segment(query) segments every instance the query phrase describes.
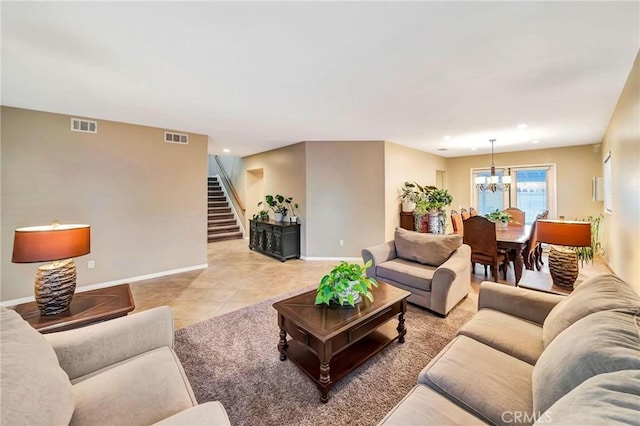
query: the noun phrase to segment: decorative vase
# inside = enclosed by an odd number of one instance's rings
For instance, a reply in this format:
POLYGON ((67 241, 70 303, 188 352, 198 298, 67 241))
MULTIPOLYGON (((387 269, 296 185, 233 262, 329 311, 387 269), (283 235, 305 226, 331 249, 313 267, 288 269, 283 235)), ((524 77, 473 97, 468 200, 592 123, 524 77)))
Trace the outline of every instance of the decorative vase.
POLYGON ((427 220, 425 215, 415 214, 415 211, 414 214, 414 230, 418 232, 425 233, 427 232, 427 220))
POLYGON ((552 278, 553 284, 560 287, 572 289, 578 276, 578 260, 577 255, 573 250, 554 246, 551 246, 548 258, 548 264, 550 273, 552 278))
POLYGON ((274 213, 274 220, 277 222, 282 222, 283 218, 283 214, 281 213, 274 213))
POLYGON ((344 290, 341 294, 344 300, 344 304, 340 305, 339 298, 332 299, 332 303, 338 306, 351 307, 351 305, 347 301, 348 295, 352 295, 354 299, 354 304, 357 304, 362 301, 362 295, 351 287, 359 282, 357 281, 350 281, 350 287, 344 290))
POLYGON ((290 223, 297 223, 298 218, 295 216, 290 216, 289 219, 290 223))
POLYGON ((427 231, 428 233, 441 234, 441 232, 440 212, 437 212, 433 213, 429 213, 428 216, 428 220, 427 231))
POLYGON ((416 204, 415 202, 407 201, 406 202, 402 202, 402 211, 405 212, 412 212, 415 210, 416 204))

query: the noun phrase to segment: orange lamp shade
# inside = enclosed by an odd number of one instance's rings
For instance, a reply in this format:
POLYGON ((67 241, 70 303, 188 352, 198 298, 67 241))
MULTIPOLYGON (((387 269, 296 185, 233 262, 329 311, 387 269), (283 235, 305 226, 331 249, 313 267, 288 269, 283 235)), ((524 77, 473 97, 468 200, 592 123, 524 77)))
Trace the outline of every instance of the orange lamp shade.
POLYGON ((573 247, 580 247, 591 246, 591 222, 571 221, 549 220, 538 220, 536 225, 537 229, 536 231, 538 241, 550 244, 573 247))
POLYGON ((90 225, 82 224, 54 224, 54 225, 20 228, 15 230, 12 263, 27 263, 53 261, 76 257, 90 253, 90 225))

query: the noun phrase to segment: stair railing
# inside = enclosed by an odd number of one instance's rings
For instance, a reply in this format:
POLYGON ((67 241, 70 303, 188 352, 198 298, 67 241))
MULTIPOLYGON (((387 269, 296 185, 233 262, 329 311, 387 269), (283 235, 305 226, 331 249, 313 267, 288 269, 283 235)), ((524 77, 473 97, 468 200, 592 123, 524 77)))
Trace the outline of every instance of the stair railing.
POLYGON ((230 180, 223 167, 217 155, 213 155, 216 162, 224 180, 225 180, 225 185, 230 189, 236 203, 241 210, 244 217, 246 210, 230 180))

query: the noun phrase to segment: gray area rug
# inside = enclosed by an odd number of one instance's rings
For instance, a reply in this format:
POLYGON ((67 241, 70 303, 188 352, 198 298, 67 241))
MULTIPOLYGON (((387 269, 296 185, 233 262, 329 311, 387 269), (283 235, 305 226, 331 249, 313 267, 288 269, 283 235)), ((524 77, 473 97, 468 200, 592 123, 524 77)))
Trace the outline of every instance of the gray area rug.
POLYGON ((419 372, 454 336, 457 329, 471 317, 468 300, 451 312, 447 318, 441 318, 419 307, 409 305, 405 324, 407 328, 406 342, 402 345, 395 342, 354 371, 330 390, 330 401, 326 404, 320 403, 318 390, 313 382, 290 361, 280 361, 277 346, 279 335, 276 311, 271 307, 276 298, 177 330, 175 348, 200 403, 213 400, 222 401, 233 425, 375 425, 397 404, 416 383, 419 372))

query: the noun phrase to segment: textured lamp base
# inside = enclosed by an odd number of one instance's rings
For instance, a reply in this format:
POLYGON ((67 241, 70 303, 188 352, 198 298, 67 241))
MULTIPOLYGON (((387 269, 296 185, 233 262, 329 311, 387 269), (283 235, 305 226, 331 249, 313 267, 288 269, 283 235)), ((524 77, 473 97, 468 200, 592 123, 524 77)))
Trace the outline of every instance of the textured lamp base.
POLYGON ((560 287, 573 289, 574 284, 578 276, 578 259, 576 253, 571 250, 551 246, 548 259, 549 269, 552 278, 553 284, 560 287))
POLYGON ((74 294, 76 286, 76 267, 72 258, 51 264, 42 266, 38 268, 34 289, 36 302, 40 311, 43 316, 56 314, 64 311, 68 309, 74 294))

